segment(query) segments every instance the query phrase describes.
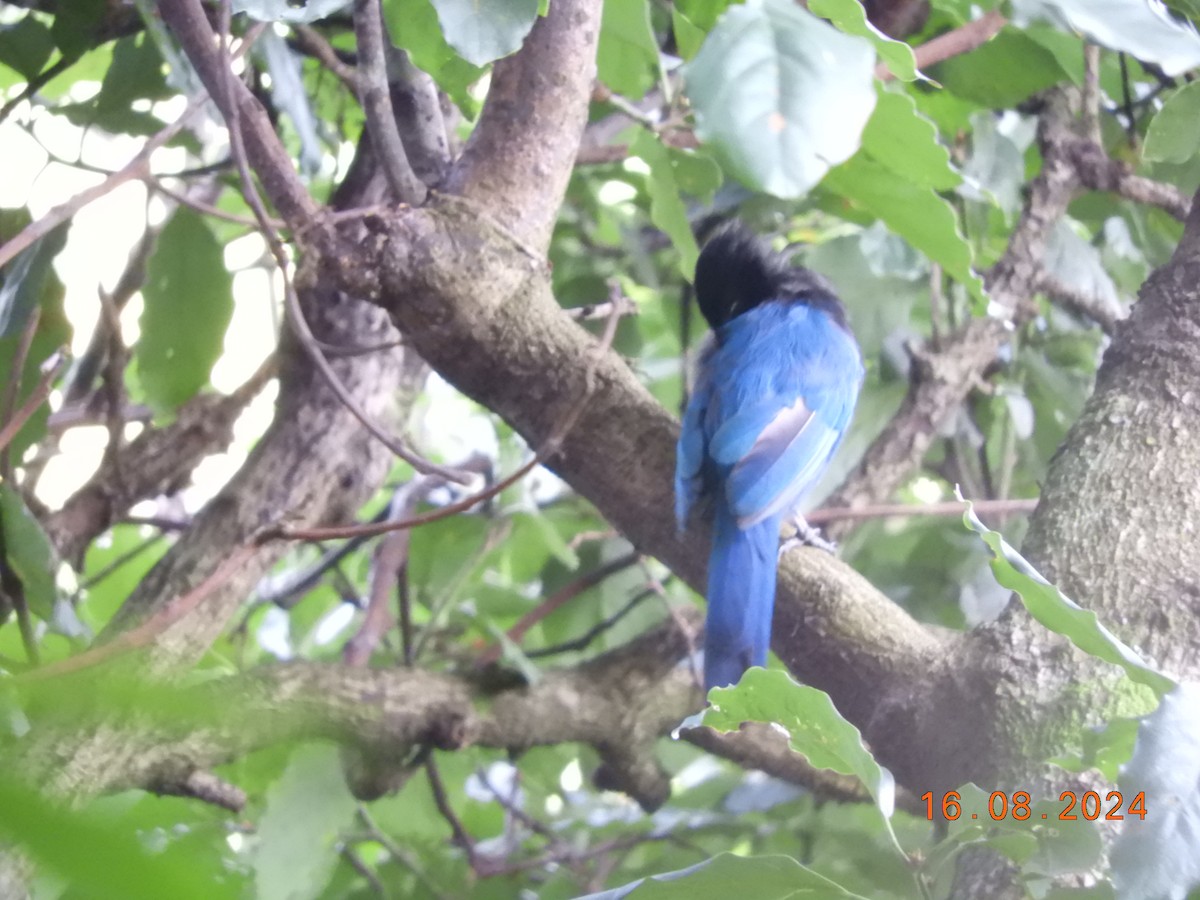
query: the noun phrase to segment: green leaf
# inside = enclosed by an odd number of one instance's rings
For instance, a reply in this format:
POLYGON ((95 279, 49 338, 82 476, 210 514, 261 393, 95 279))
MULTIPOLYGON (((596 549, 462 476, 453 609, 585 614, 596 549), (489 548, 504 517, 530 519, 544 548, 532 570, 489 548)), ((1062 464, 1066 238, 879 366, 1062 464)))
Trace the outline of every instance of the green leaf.
POLYGON ((746 857, 723 853, 686 869, 645 878, 619 888, 589 895, 581 900, 722 900, 732 897, 745 897, 757 900, 795 900, 806 897, 819 898, 857 898, 861 897, 786 855, 746 857))
POLYGON ((676 47, 680 57, 685 60, 692 60, 704 42, 705 32, 690 20, 680 8, 678 4, 672 4, 672 25, 676 47))
POLYGON ((47 621, 51 618, 56 597, 55 578, 55 555, 49 539, 18 493, 8 484, 0 483, 0 529, 6 563, 21 581, 26 601, 33 612, 47 621))
POLYGON ((167 897, 189 900, 218 900, 238 895, 215 874, 186 854, 156 854, 147 852, 136 831, 124 818, 67 809, 49 801, 42 793, 0 777, 0 836, 17 843, 49 870, 74 884, 70 895, 101 900, 156 900, 167 897))
POLYGON ((20 334, 25 327, 29 315, 42 298, 47 285, 47 275, 52 277, 52 262, 65 244, 69 222, 65 222, 41 237, 11 260, 0 272, 0 338, 14 337, 20 334))
POLYGON ((847 160, 858 147, 862 130, 875 104, 873 50, 866 40, 842 34, 789 0, 750 0, 725 12, 686 71, 687 88, 696 116, 698 136, 711 146, 726 169, 751 187, 785 198, 799 198, 821 180, 831 166, 847 160))
POLYGON ((866 38, 872 42, 880 58, 896 78, 910 82, 925 77, 918 71, 913 51, 906 43, 889 38, 868 21, 866 14, 859 0, 810 0, 808 8, 814 15, 827 19, 843 32, 866 38))
POLYGON ((875 160, 893 172, 918 184, 940 191, 952 189, 960 183, 961 177, 951 164, 949 150, 939 141, 937 128, 934 123, 919 112, 914 101, 907 93, 895 92, 880 88, 875 109, 863 133, 863 149, 875 160))
POLYGON ((56 8, 51 28, 51 33, 63 57, 72 58, 77 57, 108 40, 100 40, 99 34, 107 13, 107 0, 74 0, 56 8))
POLYGON ((889 818, 894 808, 894 780, 890 772, 878 764, 864 745, 859 730, 840 715, 827 694, 815 688, 798 684, 784 672, 751 667, 734 688, 715 688, 709 692, 710 705, 702 715, 701 722, 719 731, 736 731, 744 721, 752 721, 777 724, 788 732, 790 747, 805 756, 812 766, 858 777, 873 796, 880 811, 889 818))
POLYGON ((480 3, 475 0, 433 0, 445 39, 467 62, 479 67, 517 51, 538 17, 538 0, 490 0, 486 3, 480 3))
POLYGON ((678 0, 673 5, 693 23, 698 28, 707 33, 712 30, 721 14, 732 4, 731 0, 678 0))
POLYGON ((243 12, 260 21, 270 22, 281 21, 299 23, 305 23, 315 21, 330 15, 347 6, 347 0, 304 0, 300 3, 295 0, 233 0, 232 6, 235 12, 243 12))
POLYGON ((1157 64, 1169 76, 1177 76, 1200 65, 1200 35, 1193 26, 1164 14, 1160 4, 1127 0, 1013 0, 1013 18, 1020 25, 1032 20, 1044 20, 1074 34, 1081 34, 1093 42, 1117 51, 1128 53, 1140 61, 1157 64))
POLYGON ((21 75, 25 81, 29 81, 41 72, 55 47, 49 28, 32 15, 27 14, 16 23, 0 26, 0 63, 12 69, 21 75))
POLYGON ((1047 581, 997 533, 984 526, 974 513, 972 503, 965 501, 966 505, 963 519, 966 526, 980 535, 994 555, 990 565, 998 583, 1018 594, 1029 613, 1043 626, 1066 637, 1084 652, 1122 668, 1133 682, 1147 686, 1161 697, 1177 685, 1174 680, 1150 665, 1100 623, 1095 613, 1076 604, 1047 581))
POLYGON ((1062 81, 1067 75, 1052 52, 1025 34, 1007 27, 989 41, 971 52, 957 56, 940 63, 934 71, 936 78, 950 92, 990 108, 1002 108, 1014 106, 1035 93, 1062 81))
POLYGON ((74 124, 84 127, 96 125, 112 133, 147 135, 157 132, 162 126, 162 121, 149 112, 132 108, 135 102, 141 100, 161 100, 173 95, 165 80, 163 60, 153 40, 146 34, 119 39, 114 46, 111 65, 106 72, 99 93, 93 102, 61 105, 57 111, 74 124))
POLYGON ((483 74, 483 70, 460 57, 446 41, 438 21, 438 14, 429 0, 383 0, 383 14, 395 45, 409 52, 414 64, 429 75, 454 102, 468 119, 472 119, 478 114, 479 102, 467 91, 483 74))
POLYGON ((692 279, 699 250, 687 216, 687 212, 675 174, 670 154, 657 138, 646 130, 639 130, 630 147, 631 153, 643 159, 651 168, 647 186, 650 197, 650 213, 653 224, 669 236, 677 252, 679 270, 685 279, 692 279))
POLYGON ((306 745, 293 754, 284 772, 267 793, 265 811, 258 824, 258 846, 254 858, 256 896, 262 900, 303 900, 320 896, 336 861, 341 831, 353 823, 358 805, 347 788, 337 748, 331 745, 306 745))
POLYGON ((1200 82, 1191 82, 1172 94, 1151 122, 1147 131, 1143 152, 1144 158, 1149 161, 1183 163, 1190 162, 1200 151, 1200 82))
POLYGON ((208 381, 212 366, 221 354, 224 336, 232 315, 233 304, 230 273, 225 268, 222 248, 200 216, 184 209, 177 211, 160 234, 154 254, 148 262, 147 278, 143 293, 145 305, 140 321, 141 335, 136 347, 137 375, 148 402, 158 411, 173 410, 197 393, 208 381))
POLYGON ((604 0, 600 37, 597 55, 598 76, 601 82, 618 94, 634 99, 640 99, 659 77, 659 51, 651 25, 648 0, 604 0))
MULTIPOLYGON (((63 224, 40 239, 20 254, 5 267, 0 285, 0 372, 11 373, 21 340, 21 335, 34 308, 40 307, 39 319, 21 374, 21 387, 16 401, 21 404, 31 395, 42 376, 41 368, 44 362, 70 342, 72 328, 63 311, 64 288, 53 269, 52 262, 65 242, 68 224, 63 224)), ((9 446, 11 458, 20 459, 25 450, 43 436, 49 412, 49 404, 43 404, 22 428, 9 446)), ((26 210, 0 210, 0 243, 19 232, 30 221, 26 210)))
POLYGON ((823 184, 826 188, 863 208, 881 220, 893 231, 943 267, 945 271, 957 280, 982 304, 984 300, 983 284, 971 268, 972 256, 970 246, 959 231, 957 218, 951 205, 928 187, 914 183, 861 154, 831 172, 823 184))

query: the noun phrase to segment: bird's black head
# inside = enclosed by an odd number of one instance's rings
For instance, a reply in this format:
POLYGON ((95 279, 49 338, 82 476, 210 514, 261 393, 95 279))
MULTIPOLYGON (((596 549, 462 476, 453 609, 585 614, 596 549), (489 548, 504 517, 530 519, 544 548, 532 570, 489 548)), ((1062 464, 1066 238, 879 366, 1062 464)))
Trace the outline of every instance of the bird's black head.
POLYGON ((694 284, 698 306, 714 332, 734 318, 767 301, 790 301, 808 304, 825 310, 841 327, 846 327, 845 311, 828 281, 803 267, 792 266, 786 257, 771 250, 765 243, 739 223, 734 222, 721 227, 706 242, 697 261, 694 284))

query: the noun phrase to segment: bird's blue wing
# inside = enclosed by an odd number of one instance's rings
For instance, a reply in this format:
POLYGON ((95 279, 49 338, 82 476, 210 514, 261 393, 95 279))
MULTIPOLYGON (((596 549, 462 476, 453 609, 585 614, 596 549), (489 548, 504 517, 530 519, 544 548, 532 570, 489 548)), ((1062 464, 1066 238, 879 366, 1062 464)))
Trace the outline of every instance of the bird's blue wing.
POLYGON ((758 433, 751 446, 735 464, 727 477, 725 488, 729 504, 741 527, 748 527, 770 517, 791 512, 817 480, 849 423, 858 386, 857 380, 848 378, 842 381, 814 386, 782 408, 776 403, 776 413, 758 433))

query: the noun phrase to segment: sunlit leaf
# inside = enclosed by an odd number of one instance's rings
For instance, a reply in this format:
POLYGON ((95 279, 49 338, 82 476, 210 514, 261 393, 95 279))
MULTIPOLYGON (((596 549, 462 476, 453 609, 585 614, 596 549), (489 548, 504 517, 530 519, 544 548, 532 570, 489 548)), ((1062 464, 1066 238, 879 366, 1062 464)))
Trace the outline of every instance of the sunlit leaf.
POLYGON ((859 146, 862 131, 877 99, 873 85, 874 53, 868 41, 843 34, 788 0, 754 0, 727 10, 686 70, 687 89, 696 114, 697 132, 733 174, 749 186, 786 198, 801 197, 820 180, 831 167, 849 158, 859 146))
POLYGON ((1177 686, 1174 680, 1149 664, 1099 622, 1097 615, 1073 602, 1047 581, 996 532, 983 525, 968 502, 964 514, 964 524, 981 537, 993 553, 992 569, 998 582, 1005 587, 1016 592, 1031 615, 1045 627, 1066 637, 1084 652, 1122 668, 1132 681, 1147 686, 1162 696, 1177 686))
POLYGON ((903 42, 892 39, 880 31, 869 21, 859 0, 810 0, 808 7, 813 14, 831 21, 843 32, 866 38, 872 42, 880 58, 895 77, 903 81, 914 81, 921 77, 911 48, 903 42))
POLYGON ((1038 19, 1049 21, 1064 29, 1082 34, 1090 40, 1114 50, 1125 52, 1140 60, 1157 64, 1169 76, 1176 76, 1200 64, 1200 35, 1191 23, 1173 18, 1161 0, 1013 0, 1014 19, 1020 23, 1038 19))
POLYGON ((432 0, 446 41, 469 63, 479 67, 517 51, 538 17, 538 0, 491 0, 483 4, 470 0, 432 0))

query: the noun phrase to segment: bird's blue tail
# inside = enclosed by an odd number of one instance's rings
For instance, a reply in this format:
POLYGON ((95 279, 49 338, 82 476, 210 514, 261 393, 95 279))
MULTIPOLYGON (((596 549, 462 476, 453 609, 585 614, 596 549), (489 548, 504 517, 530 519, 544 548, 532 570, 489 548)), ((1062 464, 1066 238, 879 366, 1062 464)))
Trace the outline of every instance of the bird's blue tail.
POLYGON ((724 502, 718 501, 714 525, 714 537, 708 572, 708 606, 705 639, 705 689, 735 685, 748 666, 765 666, 770 637, 776 584, 777 561, 781 516, 772 516, 744 530, 739 527, 735 518, 724 502))

